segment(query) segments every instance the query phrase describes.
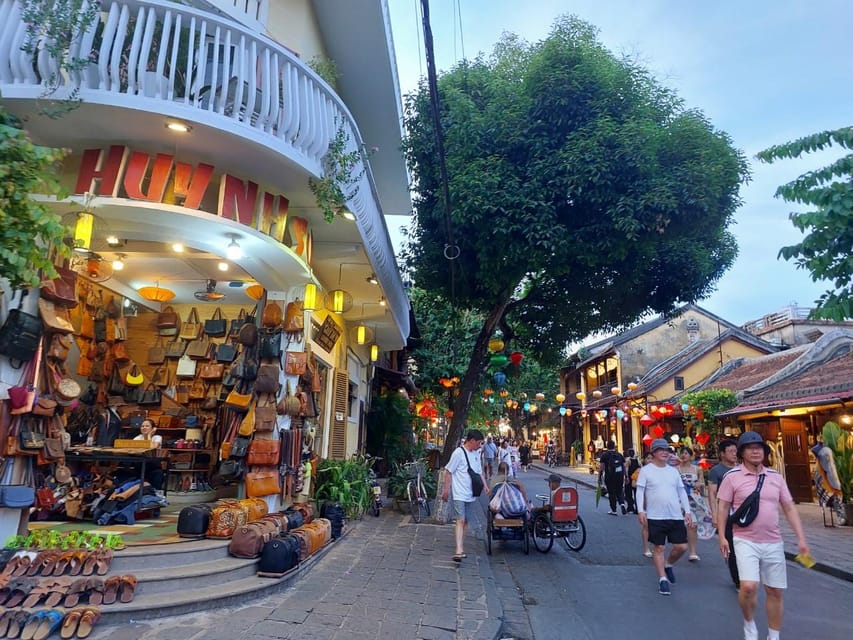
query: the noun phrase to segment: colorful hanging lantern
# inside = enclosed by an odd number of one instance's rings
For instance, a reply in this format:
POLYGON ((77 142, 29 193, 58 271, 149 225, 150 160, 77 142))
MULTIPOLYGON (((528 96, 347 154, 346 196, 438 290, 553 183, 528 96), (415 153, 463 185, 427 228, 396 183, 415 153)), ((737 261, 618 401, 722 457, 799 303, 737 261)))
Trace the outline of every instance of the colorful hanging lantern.
POLYGON ((611 388, 611 394, 616 395, 618 395, 617 396, 621 394, 621 388, 620 388, 617 386, 611 388))
POLYGON ((508 360, 507 356, 500 354, 495 354, 490 357, 490 363, 492 367, 497 368, 501 368, 507 364, 508 360))
POLYGON ((539 401, 543 401, 545 398, 545 397, 544 393, 540 392, 539 392, 535 394, 535 399, 539 401))
POLYGON ((649 434, 647 434, 643 436, 642 441, 645 446, 649 446, 653 440, 652 436, 649 434))
POLYGON ((488 343, 488 347, 489 351, 493 352, 498 352, 503 350, 505 345, 502 339, 498 338, 491 338, 488 343))
POLYGON ((488 388, 486 388, 483 393, 486 397, 490 396, 494 393, 492 389, 488 388))
POLYGON ((561 393, 558 393, 555 397, 556 401, 559 403, 560 403, 564 402, 565 398, 565 395, 561 393))
POLYGON ((658 426, 654 427, 652 431, 653 435, 657 438, 663 437, 664 431, 662 427, 658 425, 658 426))
POLYGON ((445 388, 449 388, 453 386, 451 380, 448 378, 439 378, 438 380, 439 384, 445 388))
POLYGON ((502 389, 499 393, 500 397, 505 398, 507 398, 509 394, 508 390, 504 389, 502 389))
POLYGON ((585 393, 583 392, 578 392, 577 394, 576 392, 576 397, 579 401, 583 402, 586 398, 587 397, 585 393))
POLYGON ((445 415, 446 418, 453 418, 454 415, 454 411, 452 410, 446 410, 444 415, 445 415))
POLYGON ((674 408, 673 404, 667 402, 664 406, 666 414, 667 415, 671 415, 673 414, 675 409, 674 408))
POLYGON ((523 359, 523 353, 516 351, 510 354, 509 359, 514 366, 518 367, 523 359))
POLYGON ((592 394, 593 398, 597 399, 602 397, 602 391, 598 390, 594 390, 592 394))
POLYGON ((565 416, 566 414, 566 407, 561 406, 559 409, 559 412, 561 416, 565 416))
POLYGON ((523 406, 524 411, 529 411, 531 406, 532 405, 528 402, 525 402, 523 406))
POLYGON ((494 381, 498 387, 502 387, 506 381, 506 374, 502 371, 497 371, 493 377, 494 381))
POLYGON ((707 444, 710 439, 710 434, 706 432, 701 432, 696 436, 696 440, 703 448, 707 444))
POLYGON ((634 382, 629 382, 627 385, 628 389, 632 392, 636 390, 638 388, 638 384, 634 382))
POLYGON ((616 416, 621 420, 625 415, 624 411, 620 409, 619 408, 616 412, 616 416))
POLYGON ((687 412, 690 408, 690 405, 686 403, 682 403, 681 406, 681 408, 683 412, 687 412))
POLYGON ((569 417, 573 414, 572 409, 568 408, 566 408, 566 416, 569 417))
POLYGON ((651 424, 655 421, 652 417, 647 414, 644 414, 639 420, 641 424, 645 427, 649 426, 651 424))

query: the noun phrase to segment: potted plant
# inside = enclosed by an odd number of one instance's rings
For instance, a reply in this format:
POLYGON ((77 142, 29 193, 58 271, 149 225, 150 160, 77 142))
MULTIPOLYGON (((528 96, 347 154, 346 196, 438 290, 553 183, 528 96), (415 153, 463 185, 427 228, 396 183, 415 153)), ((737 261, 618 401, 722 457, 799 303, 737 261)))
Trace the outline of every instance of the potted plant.
POLYGON ((822 430, 822 439, 825 446, 832 450, 842 495, 842 503, 837 510, 839 522, 853 527, 853 434, 840 428, 838 424, 831 422, 826 422, 822 430))

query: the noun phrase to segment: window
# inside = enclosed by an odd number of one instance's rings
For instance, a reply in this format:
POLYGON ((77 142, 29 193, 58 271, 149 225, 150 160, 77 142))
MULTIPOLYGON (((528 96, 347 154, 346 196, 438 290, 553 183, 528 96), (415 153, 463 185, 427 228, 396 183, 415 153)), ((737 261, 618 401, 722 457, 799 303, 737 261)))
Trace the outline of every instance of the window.
POLYGON ((675 376, 674 379, 674 389, 678 391, 680 391, 684 390, 684 378, 681 376, 675 376))

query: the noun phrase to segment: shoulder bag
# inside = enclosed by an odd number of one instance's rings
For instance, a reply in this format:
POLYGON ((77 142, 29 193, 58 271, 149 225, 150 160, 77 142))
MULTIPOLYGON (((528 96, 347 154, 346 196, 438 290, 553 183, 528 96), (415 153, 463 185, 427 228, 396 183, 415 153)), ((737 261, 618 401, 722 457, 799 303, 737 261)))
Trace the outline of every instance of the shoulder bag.
POLYGON ((482 476, 474 471, 471 466, 467 451, 462 447, 459 448, 462 449, 466 459, 467 467, 467 471, 471 480, 472 493, 474 497, 478 497, 482 494, 484 487, 482 476))
POLYGON ((197 361, 193 359, 188 355, 181 356, 178 362, 175 374, 177 377, 190 378, 194 378, 196 374, 197 361))
POLYGON ((55 267, 58 274, 56 278, 42 280, 40 286, 40 296, 53 303, 59 306, 71 309, 75 308, 78 304, 76 288, 77 280, 77 273, 72 269, 62 266, 55 267))
POLYGON ((148 349, 147 361, 149 365, 158 365, 163 363, 166 358, 166 350, 163 341, 162 336, 158 335, 154 345, 148 349))
POLYGON ((228 336, 229 340, 237 340, 242 325, 246 322, 247 316, 245 309, 241 308, 237 318, 230 321, 228 336))
POLYGON ((68 310, 64 308, 57 309, 56 305, 52 302, 43 298, 39 298, 38 303, 39 312, 47 330, 65 334, 69 334, 74 332, 73 326, 68 316, 68 310))
POLYGON ((159 331, 160 335, 175 335, 175 333, 163 333, 165 331, 177 329, 179 322, 178 314, 174 310, 172 306, 166 306, 158 315, 156 325, 159 331))
POLYGON ((190 340, 196 340, 201 334, 202 326, 199 320, 196 307, 192 307, 186 321, 182 324, 179 335, 181 339, 190 340))
POLYGON ((10 309, 7 317, 3 325, 0 329, 0 355, 6 355, 10 360, 13 368, 19 369, 26 362, 33 358, 38 348, 42 332, 42 322, 38 317, 21 310, 24 297, 28 292, 21 290, 18 308, 10 309))
POLYGON ((212 317, 204 322, 204 333, 212 337, 223 337, 226 333, 227 320, 223 318, 221 308, 217 307, 212 317))

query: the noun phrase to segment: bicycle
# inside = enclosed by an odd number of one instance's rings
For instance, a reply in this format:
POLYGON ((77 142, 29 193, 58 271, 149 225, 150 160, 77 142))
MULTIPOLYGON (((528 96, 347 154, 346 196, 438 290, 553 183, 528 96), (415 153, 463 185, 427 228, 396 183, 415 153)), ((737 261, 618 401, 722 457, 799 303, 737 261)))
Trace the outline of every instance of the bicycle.
POLYGON ((576 488, 560 487, 554 491, 552 496, 536 494, 536 498, 541 501, 543 508, 546 503, 550 503, 550 510, 541 510, 537 512, 530 522, 531 531, 535 548, 542 553, 546 553, 552 549, 554 538, 562 538, 569 550, 577 552, 582 549, 586 541, 586 530, 584 522, 578 513, 578 494, 576 488))
POLYGON ((430 515, 430 509, 428 495, 422 478, 424 474, 424 461, 420 460, 414 462, 406 463, 402 466, 410 476, 406 489, 410 512, 415 523, 419 523, 422 518, 422 513, 429 517, 430 515), (414 470, 415 475, 411 475, 414 470))
POLYGON ((375 457, 371 459, 368 469, 369 476, 368 477, 371 488, 372 486, 373 499, 370 506, 370 512, 374 517, 378 517, 380 513, 382 505, 381 487, 379 483, 375 472, 372 465, 377 461, 382 460, 382 457, 375 457))

